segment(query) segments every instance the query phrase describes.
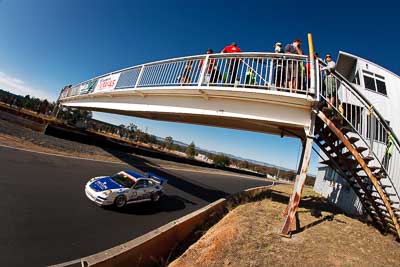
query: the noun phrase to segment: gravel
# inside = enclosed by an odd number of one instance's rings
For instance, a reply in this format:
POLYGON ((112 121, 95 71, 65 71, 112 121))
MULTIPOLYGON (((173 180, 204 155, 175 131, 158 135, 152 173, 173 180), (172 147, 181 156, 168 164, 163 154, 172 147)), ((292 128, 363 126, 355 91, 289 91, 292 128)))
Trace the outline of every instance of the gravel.
POLYGON ((63 139, 43 134, 7 121, 0 119, 0 133, 16 137, 30 142, 37 145, 48 148, 66 152, 70 152, 76 154, 78 153, 96 155, 103 155, 110 156, 110 154, 105 151, 101 148, 96 146, 84 144, 77 142, 63 139))

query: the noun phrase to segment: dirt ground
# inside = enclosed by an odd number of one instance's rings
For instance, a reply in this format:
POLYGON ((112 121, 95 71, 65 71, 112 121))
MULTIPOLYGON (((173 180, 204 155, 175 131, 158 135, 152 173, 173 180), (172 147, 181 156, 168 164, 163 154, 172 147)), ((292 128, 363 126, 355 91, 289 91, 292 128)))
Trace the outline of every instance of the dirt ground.
POLYGON ((178 259, 171 263, 169 267, 188 266, 282 266, 400 266, 400 245, 391 235, 385 236, 371 226, 358 220, 346 216, 329 204, 310 189, 306 188, 299 210, 300 230, 289 239, 278 235, 283 220, 282 213, 288 201, 291 186, 281 185, 272 188, 267 194, 267 198, 261 201, 254 202, 241 205, 231 211, 218 223, 212 227, 178 259))
POLYGON ((119 162, 121 161, 106 151, 98 147, 55 137, 46 135, 10 122, 0 119, 0 144, 25 149, 41 152, 50 153, 68 156, 73 156, 91 159, 119 162))

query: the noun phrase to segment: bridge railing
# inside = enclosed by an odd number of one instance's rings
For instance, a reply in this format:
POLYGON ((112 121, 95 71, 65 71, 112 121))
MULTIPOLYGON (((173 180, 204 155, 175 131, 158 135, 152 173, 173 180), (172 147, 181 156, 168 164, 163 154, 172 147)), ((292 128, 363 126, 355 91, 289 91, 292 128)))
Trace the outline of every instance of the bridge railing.
POLYGON ((233 53, 229 54, 211 54, 177 58, 159 61, 131 67, 96 77, 73 86, 64 88, 60 95, 60 99, 82 95, 121 90, 155 87, 188 86, 206 87, 210 88, 217 87, 234 87, 238 90, 242 88, 248 88, 270 90, 305 95, 314 95, 314 91, 310 89, 311 80, 310 75, 310 65, 307 57, 290 54, 264 53, 233 53))
MULTIPOLYGON (((321 90, 320 95, 325 102, 328 102, 329 98, 334 97, 333 109, 341 118, 342 124, 352 128, 352 133, 357 135, 369 150, 370 155, 374 156, 375 160, 371 162, 381 168, 381 173, 389 179, 381 179, 382 183, 392 186, 386 190, 395 196, 391 197, 399 202, 400 197, 398 193, 400 189, 393 184, 400 184, 400 169, 397 165, 400 159, 400 144, 396 135, 384 119, 379 112, 359 90, 340 74, 334 71, 329 75, 325 75, 324 71, 320 71, 318 78, 321 90), (390 154, 388 143, 389 134, 393 143, 392 151, 390 154)), ((317 62, 317 69, 326 64, 321 61, 317 62)))

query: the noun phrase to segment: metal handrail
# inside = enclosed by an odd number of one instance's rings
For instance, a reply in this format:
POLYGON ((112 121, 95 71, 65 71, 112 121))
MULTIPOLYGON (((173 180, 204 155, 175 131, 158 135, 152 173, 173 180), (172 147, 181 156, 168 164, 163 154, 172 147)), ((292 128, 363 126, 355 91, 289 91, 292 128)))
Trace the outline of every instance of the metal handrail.
MULTIPOLYGON (((92 80, 97 79, 121 72, 126 71, 144 66, 148 66, 162 63, 166 63, 175 61, 180 60, 187 60, 199 58, 205 58, 205 55, 199 54, 200 55, 187 56, 170 59, 159 60, 153 62, 140 64, 121 69, 96 76, 92 78, 83 81, 79 83, 71 86, 74 87, 86 83, 92 80)), ((209 54, 210 58, 223 57, 232 57, 249 56, 247 57, 256 56, 266 56, 276 58, 284 58, 286 57, 296 59, 303 60, 307 59, 307 56, 301 55, 292 54, 276 53, 252 52, 242 52, 240 53, 221 53, 209 54)))
POLYGON ((130 67, 100 75, 82 82, 70 87, 66 93, 61 92, 60 99, 87 93, 80 92, 81 86, 114 74, 135 73, 132 84, 115 88, 115 90, 124 88, 155 87, 177 85, 219 86, 236 85, 253 88, 268 89, 274 88, 278 90, 302 93, 308 95, 312 94, 309 89, 310 80, 307 67, 304 73, 300 63, 308 63, 307 57, 302 55, 270 53, 254 52, 247 52, 243 53, 223 53, 203 55, 197 55, 157 61, 130 67), (254 72, 257 80, 263 82, 250 84, 247 80, 244 73, 244 65, 250 66, 254 72), (222 74, 228 76, 215 78, 210 81, 210 76, 215 74, 207 71, 211 62, 217 66, 218 70, 218 77, 222 74), (283 62, 284 68, 279 67, 279 72, 276 66, 278 61, 283 62), (182 74, 183 77, 177 77, 182 74))

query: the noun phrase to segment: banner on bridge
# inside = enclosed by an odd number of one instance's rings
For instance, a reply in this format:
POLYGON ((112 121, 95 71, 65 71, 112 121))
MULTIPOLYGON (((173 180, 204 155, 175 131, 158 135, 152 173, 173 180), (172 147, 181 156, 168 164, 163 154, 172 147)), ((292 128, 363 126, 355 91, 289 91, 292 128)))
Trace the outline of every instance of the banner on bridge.
POLYGON ((87 94, 93 92, 94 88, 96 84, 97 80, 92 80, 90 81, 89 81, 80 85, 80 94, 87 94))
POLYGON ((118 82, 120 75, 120 73, 116 73, 118 74, 113 74, 103 77, 99 79, 95 88, 94 92, 102 92, 114 90, 118 82))

